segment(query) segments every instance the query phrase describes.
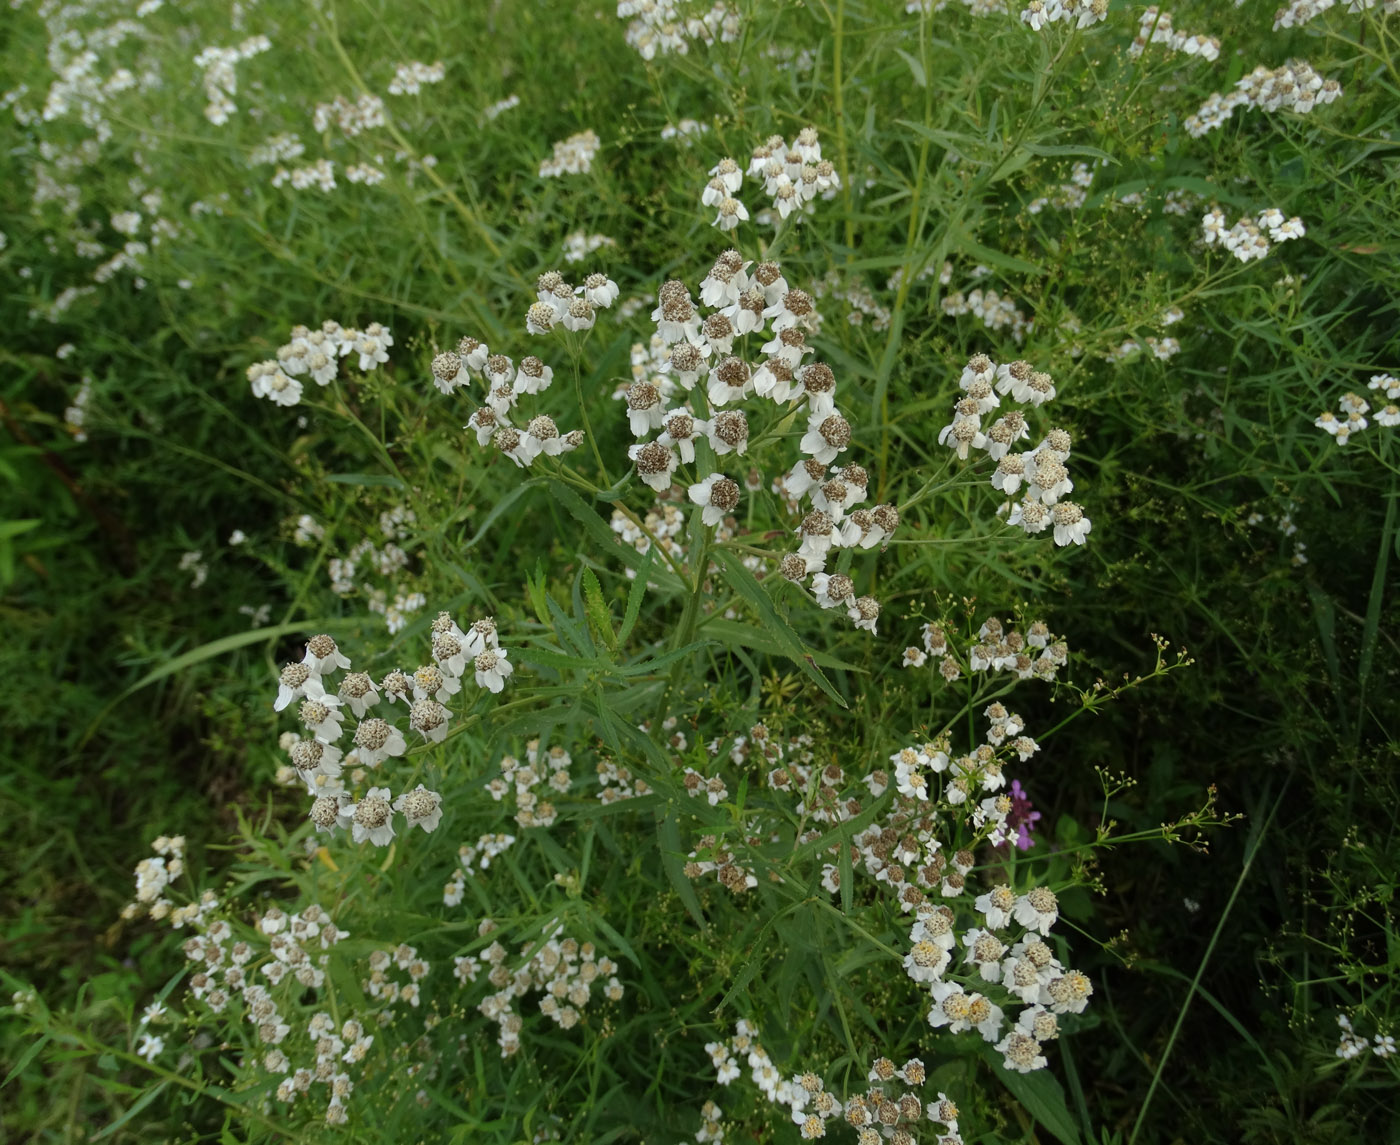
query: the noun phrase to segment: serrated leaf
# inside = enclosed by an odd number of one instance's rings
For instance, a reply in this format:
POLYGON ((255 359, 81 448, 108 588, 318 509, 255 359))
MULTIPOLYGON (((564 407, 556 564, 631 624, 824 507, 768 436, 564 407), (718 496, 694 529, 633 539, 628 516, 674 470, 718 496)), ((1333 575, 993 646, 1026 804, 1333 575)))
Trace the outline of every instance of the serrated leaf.
POLYGON ((616 650, 618 641, 607 604, 603 596, 601 586, 595 573, 591 568, 585 567, 580 571, 585 600, 585 610, 588 621, 595 632, 610 650, 616 650))
POLYGON ((649 577, 655 561, 655 550, 649 548, 630 588, 623 623, 618 633, 619 642, 625 641, 631 633, 638 619, 641 605, 647 590, 649 577))

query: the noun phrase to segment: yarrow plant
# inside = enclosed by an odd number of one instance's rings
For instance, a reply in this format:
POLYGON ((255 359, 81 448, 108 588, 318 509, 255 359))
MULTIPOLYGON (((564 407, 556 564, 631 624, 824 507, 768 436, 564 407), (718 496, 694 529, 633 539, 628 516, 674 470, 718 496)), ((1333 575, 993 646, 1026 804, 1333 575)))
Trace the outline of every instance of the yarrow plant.
MULTIPOLYGON (((178 458, 216 474, 125 501, 184 507, 129 547, 182 617, 123 643, 140 687, 185 672, 188 742, 237 763, 234 844, 158 805, 162 826, 108 945, 141 970, 80 1037, 18 981, 13 1011, 62 1048, 55 1070, 89 1059, 132 1110, 78 1121, 165 1139, 236 1119, 250 1140, 361 1138, 808 1140, 843 1135, 864 1144, 1083 1134, 1145 1114, 1154 1092, 1104 1040, 1140 1028, 1164 1077, 1180 1012, 1117 989, 1137 965, 1165 966, 1198 935, 1213 880, 1190 872, 1192 899, 1146 908, 1115 847, 1185 841, 1230 821, 1213 802, 1179 813, 1228 674, 1254 656, 1251 689, 1318 662, 1365 682, 1384 636, 1385 561, 1365 606, 1329 592, 1321 516, 1312 470, 1288 460, 1299 425, 1309 466, 1336 444, 1328 465, 1387 475, 1400 383, 1324 380, 1315 361, 1395 369, 1371 322, 1387 249, 1323 194, 1369 174, 1384 199, 1386 7, 1293 4, 1270 14, 1055 0, 803 7, 627 0, 615 12, 493 10, 485 32, 449 12, 427 33, 312 4, 257 36, 254 11, 99 4, 20 12, 49 38, 45 82, 1 97, 25 180, 0 255, 33 326, 13 356, 40 396, 4 403, 25 488, 38 465, 126 561, 129 539, 106 510, 110 458, 178 458), (1213 662, 1177 738, 1161 731, 1188 703, 1082 729, 1078 718, 1191 664, 1147 627, 1156 609, 1211 641, 1213 662), (1263 617, 1250 640, 1206 609, 1209 576, 1296 617, 1307 593, 1326 641, 1355 621, 1357 656, 1327 656, 1263 617), (236 422, 240 454, 191 427, 236 422), (1294 399, 1349 390, 1318 418, 1294 399), (1184 596, 1172 578, 1199 559, 1199 586, 1184 596), (489 45, 491 67, 442 45, 489 45), (545 60, 578 74, 564 94, 545 60)), ((1345 1017, 1333 1075, 1394 1067, 1384 1005, 1339 1003, 1345 1017)), ((0 578, 69 575, 54 533, 26 550, 27 515, 0 539, 0 578)), ((1317 739, 1381 725, 1361 709, 1317 739)), ((1212 757, 1226 791, 1254 782, 1212 757)))

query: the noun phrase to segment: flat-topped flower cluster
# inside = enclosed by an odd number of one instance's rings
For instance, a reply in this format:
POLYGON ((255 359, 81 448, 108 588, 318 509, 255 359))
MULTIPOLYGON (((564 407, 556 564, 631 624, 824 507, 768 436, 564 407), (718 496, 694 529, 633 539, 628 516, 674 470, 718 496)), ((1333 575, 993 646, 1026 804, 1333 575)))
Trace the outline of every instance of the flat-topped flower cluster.
POLYGON ((302 781, 313 803, 308 816, 318 831, 333 835, 338 831, 349 830, 354 842, 386 846, 395 838, 395 816, 402 816, 408 829, 417 826, 430 833, 437 828, 442 816, 442 796, 420 784, 394 798, 390 787, 370 786, 359 795, 353 792, 388 760, 408 753, 408 742, 396 722, 369 712, 383 702, 386 717, 400 701, 407 712, 409 730, 422 736, 424 743, 439 744, 446 738, 452 714, 444 703, 461 690, 468 662, 472 663, 476 685, 498 693, 513 670, 507 651, 499 645, 494 619, 484 617, 464 633, 446 612, 433 621, 431 662, 421 665, 410 674, 393 669, 377 682, 364 672, 350 672, 351 663, 330 636, 322 634, 309 640, 303 661, 288 664, 281 672, 274 709, 280 712, 299 701, 298 718, 306 735, 287 732, 280 742, 292 761, 287 779, 302 781), (346 731, 346 713, 357 721, 348 753, 337 746, 346 731), (346 670, 333 692, 330 677, 346 670))
POLYGON ((1026 485, 1020 502, 1007 501, 998 512, 1007 514, 1008 522, 1033 535, 1052 527, 1056 545, 1084 544, 1092 524, 1079 505, 1065 498, 1074 487, 1066 466, 1071 450, 1071 438, 1067 430, 1052 428, 1035 447, 1020 453, 1011 452, 1019 441, 1030 437, 1030 427, 1024 411, 1009 409, 983 430, 983 418, 999 407, 1003 395, 1034 409, 1055 398, 1057 391, 1052 377, 1022 360, 999 365, 983 353, 970 358, 958 381, 964 396, 956 401, 952 420, 939 434, 939 443, 953 450, 960 460, 967 460, 972 451, 983 451, 998 464, 991 477, 992 486, 1010 498, 1026 485))
POLYGON ((359 370, 369 372, 388 361, 388 350, 395 344, 389 328, 375 321, 362 330, 344 326, 333 320, 326 320, 316 330, 298 324, 292 328, 290 340, 278 348, 275 358, 256 363, 247 369, 247 376, 254 395, 282 406, 293 406, 300 402, 304 392, 302 378, 307 378, 322 387, 328 386, 336 379, 341 358, 357 359, 359 370))

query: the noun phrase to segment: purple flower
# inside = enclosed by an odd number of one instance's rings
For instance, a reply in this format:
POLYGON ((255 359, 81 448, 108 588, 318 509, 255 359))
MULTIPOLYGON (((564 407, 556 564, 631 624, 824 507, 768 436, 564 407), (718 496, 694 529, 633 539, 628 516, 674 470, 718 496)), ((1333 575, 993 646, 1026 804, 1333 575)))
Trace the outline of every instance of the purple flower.
POLYGON ((1015 845, 1022 851, 1029 850, 1032 844, 1032 833, 1035 823, 1041 819, 1041 813, 1033 809, 1031 801, 1018 780, 1013 780, 1011 790, 1012 808, 1007 817, 1007 827, 1016 831, 1015 845))

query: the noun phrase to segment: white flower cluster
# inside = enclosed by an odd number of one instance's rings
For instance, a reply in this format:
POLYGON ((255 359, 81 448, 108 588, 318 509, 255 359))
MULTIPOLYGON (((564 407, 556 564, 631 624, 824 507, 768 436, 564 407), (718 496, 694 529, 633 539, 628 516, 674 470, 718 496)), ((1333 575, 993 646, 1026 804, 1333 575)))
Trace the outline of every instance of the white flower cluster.
MULTIPOLYGON (((849 1095, 844 1102, 826 1089, 824 1080, 812 1070, 784 1077, 760 1042, 758 1028, 753 1022, 740 1019, 731 1038, 705 1044, 716 1070, 718 1083, 727 1087, 741 1076, 740 1057, 747 1063, 750 1080, 770 1103, 784 1107, 806 1141, 826 1137, 828 1123, 840 1116, 856 1132, 859 1145, 879 1145, 886 1140, 914 1142, 914 1129, 926 1120, 941 1127, 938 1145, 963 1145, 958 1132, 958 1108, 943 1091, 927 1103, 914 1091, 926 1083, 927 1071, 922 1059, 913 1058, 900 1067, 886 1057, 874 1060, 865 1080, 872 1084, 866 1092, 849 1095), (910 1088, 900 1093, 899 1083, 910 1088)), ((721 1109, 711 1100, 702 1109, 703 1125, 696 1135, 697 1143, 722 1141, 721 1109)))
POLYGON ((237 93, 236 64, 271 49, 271 41, 264 35, 256 35, 245 40, 235 48, 206 48, 195 57, 194 63, 203 73, 202 80, 208 102, 204 110, 205 117, 214 125, 224 125, 237 108, 231 97, 237 93))
MULTIPOLYGON (((1063 209, 1072 210, 1082 207, 1087 199, 1087 192, 1093 181, 1094 175, 1094 165, 1083 162, 1076 162, 1073 166, 1069 183, 1061 184, 1051 195, 1034 198, 1027 206, 1027 211, 1032 214, 1038 214, 1047 206, 1063 209)), ((1098 166, 1106 165, 1107 160, 1100 160, 1098 166)))
POLYGON ((1324 80, 1305 60, 1291 60, 1277 68, 1269 69, 1261 65, 1236 82, 1235 90, 1227 95, 1213 93, 1196 113, 1186 118, 1184 125, 1192 137, 1199 138, 1227 122, 1238 107, 1257 108, 1270 112, 1285 110, 1305 114, 1313 110, 1317 105, 1330 103, 1342 95, 1342 88, 1335 79, 1324 80))
MULTIPOLYGON (((1339 401, 1340 417, 1330 411, 1324 411, 1313 424, 1333 437, 1339 446, 1345 445, 1353 434, 1363 431, 1370 426, 1366 414, 1372 409, 1367 401, 1355 393, 1347 393, 1339 401)), ((1382 426, 1394 429, 1400 422, 1400 381, 1388 374, 1377 374, 1370 379, 1369 388, 1385 395, 1388 404, 1373 414, 1375 421, 1382 426)))
POLYGON ((1303 237, 1306 232, 1302 220, 1297 217, 1286 218, 1276 207, 1259 212, 1253 220, 1243 217, 1227 230, 1225 214, 1217 207, 1212 207, 1202 217, 1202 239, 1207 246, 1219 244, 1242 262, 1261 259, 1267 255, 1271 248, 1269 238, 1278 243, 1303 237))
POLYGON ((305 147, 297 134, 284 132, 269 137, 260 145, 251 151, 247 160, 249 166, 269 165, 297 159, 305 153, 305 147))
POLYGON ((445 77, 445 64, 440 60, 428 66, 416 60, 397 65, 394 78, 390 81, 387 90, 391 95, 419 94, 422 86, 441 83, 445 77))
MULTIPOLYGON (((650 550, 654 539, 673 560, 684 566, 688 552, 681 538, 685 530, 686 522, 683 508, 679 504, 657 501, 647 512, 639 524, 622 509, 614 509, 611 516, 611 527, 622 542, 629 545, 643 555, 650 550)), ((628 568, 625 572, 629 579, 636 579, 636 569, 628 568)), ((718 537, 728 532, 722 525, 718 537)))
MULTIPOLYGON (((305 1006, 305 993, 325 987, 331 949, 351 936, 334 922, 329 912, 313 902, 291 915, 276 905, 268 908, 246 927, 240 911, 224 910, 212 891, 178 908, 162 895, 170 880, 182 872, 185 839, 160 837, 152 845, 158 856, 137 866, 137 898, 122 913, 129 920, 145 910, 154 919, 167 919, 175 929, 191 926, 200 933, 183 943, 183 953, 191 965, 185 996, 186 1008, 196 1012, 195 1024, 214 1016, 249 1022, 254 1035, 240 1065, 245 1071, 264 1071, 277 1081, 276 1100, 290 1105, 316 1086, 325 1086, 328 1098, 324 1116, 328 1125, 346 1124, 346 1102, 355 1085, 347 1069, 364 1063, 376 1039, 341 998, 339 1022, 319 1011, 303 1027, 291 1013, 305 1006)), ((141 1017, 142 1039, 136 1052, 153 1062, 166 1048, 166 1037, 152 1031, 157 1025, 182 1021, 159 1002, 147 1006, 141 1017)), ((382 1027, 395 1018, 390 1005, 397 999, 417 1004, 408 986, 391 994, 366 983, 367 993, 390 1003, 375 1016, 382 1027)), ((427 965, 401 962, 417 980, 427 973, 427 965)), ((239 1044, 243 1038, 220 1039, 239 1044)))
POLYGON ((588 173, 601 144, 599 137, 591 130, 585 130, 553 144, 553 153, 550 159, 542 160, 539 167, 539 177, 558 177, 563 175, 588 173))
POLYGON ((1063 429, 1051 429, 1039 445, 1023 453, 1010 452, 1017 442, 1030 436, 1030 428, 1022 411, 1010 409, 983 432, 981 419, 1000 406, 1000 395, 1036 408, 1057 395, 1052 377, 1021 360, 999 366, 984 354, 976 354, 969 361, 958 382, 965 396, 956 401, 952 421, 940 431, 938 441, 966 460, 971 450, 984 450, 998 464, 991 477, 992 486, 1011 498, 1025 482, 1027 489, 1020 503, 1006 502, 999 511, 1008 513, 1008 522, 1033 535, 1053 526, 1056 545, 1083 544, 1092 524, 1078 505, 1063 498, 1074 489, 1065 464, 1071 451, 1071 436, 1063 429))
POLYGON ((562 256, 565 263, 580 263, 588 256, 603 247, 616 247, 616 241, 608 236, 600 234, 589 234, 581 229, 566 236, 563 243, 562 256))
POLYGON ((733 893, 740 894, 756 886, 758 882, 756 875, 742 864, 734 853, 720 842, 715 835, 708 834, 698 837, 696 849, 689 852, 683 871, 687 878, 694 880, 713 873, 720 884, 733 893))
POLYGON ((483 114, 487 120, 494 120, 506 111, 511 110, 520 105, 521 101, 518 95, 513 94, 485 107, 483 114))
MULTIPOLYGON (((254 1028, 263 1050, 246 1056, 243 1065, 281 1078, 276 1090, 276 1100, 289 1105, 311 1092, 313 1086, 325 1086, 329 1096, 324 1115, 327 1125, 344 1125, 348 1119, 346 1103, 355 1086, 349 1072, 341 1067, 362 1065, 375 1039, 365 1032, 365 1023, 347 1012, 339 1025, 326 1012, 317 1012, 303 1027, 281 1009, 300 1009, 306 990, 319 990, 325 985, 329 949, 350 936, 320 906, 313 904, 290 916, 279 907, 269 908, 246 935, 236 935, 232 923, 224 917, 206 925, 203 936, 189 939, 183 946, 187 960, 200 968, 188 981, 188 995, 214 1015, 222 1015, 231 1004, 254 1028), (265 977, 271 988, 255 980, 265 977)), ((387 1010, 378 1015, 381 1025, 393 1015, 387 1010)))
POLYGON ((521 827, 550 827, 557 820, 557 810, 552 802, 537 795, 535 789, 546 782, 550 793, 567 794, 573 784, 569 769, 573 760, 568 751, 557 745, 541 754, 538 740, 532 740, 527 744, 526 763, 522 765, 516 757, 507 754, 501 761, 501 775, 491 780, 487 787, 493 799, 499 802, 509 793, 514 795, 515 821, 521 827))
POLYGON ((1106 19, 1109 7, 1109 0, 1028 0, 1027 6, 1021 13, 1021 20, 1033 29, 1038 31, 1050 24, 1073 21, 1078 29, 1084 29, 1106 19))
MULTIPOLYGON (((873 878, 894 894, 900 910, 914 916, 903 968, 911 980, 931 987, 930 1026, 953 1033, 974 1030, 1004 1055, 1004 1067, 1022 1072, 1045 1067, 1041 1044, 1058 1036, 1057 1014, 1082 1012, 1093 989, 1086 976, 1063 965, 1043 940, 1058 917, 1058 899, 1048 887, 1034 885, 1019 894, 1001 885, 975 898, 976 917, 960 929, 954 906, 965 901, 976 856, 970 846, 945 854, 939 826, 960 821, 974 828, 977 839, 998 847, 1016 840, 1015 799, 1005 792, 1004 762, 1029 759, 1038 748, 1017 717, 995 702, 984 713, 990 722, 986 742, 962 757, 951 759, 948 736, 902 749, 890 757, 895 772, 874 771, 862 780, 874 800, 884 796, 893 781, 896 796, 887 814, 854 837, 853 872, 873 878), (1007 1008, 1018 1003, 1025 1008, 1008 1030, 1007 1008), (959 970, 952 969, 959 946, 964 951, 959 970), (1023 933, 1005 935, 1015 924, 1023 933)), ((820 772, 821 789, 799 811, 819 821, 845 820, 861 813, 860 801, 842 793, 846 776, 834 763, 820 772)), ((769 774, 770 787, 804 793, 814 791, 809 767, 790 763, 769 774)), ((834 895, 842 886, 837 844, 829 850, 834 859, 823 867, 822 886, 834 895)))
POLYGON ((388 123, 385 102, 379 97, 365 92, 353 103, 341 96, 336 96, 332 103, 317 103, 313 115, 313 128, 319 134, 325 134, 334 122, 347 137, 354 137, 368 130, 384 126, 388 123))
POLYGON ((1034 324, 1011 299, 1000 295, 996 290, 977 287, 965 294, 961 291, 954 291, 944 295, 940 302, 940 307, 946 316, 958 317, 969 313, 978 318, 987 329, 995 331, 1006 330, 1018 344, 1034 329, 1034 324))
POLYGON ((722 0, 717 0, 702 14, 686 17, 685 10, 692 6, 684 0, 619 0, 616 10, 617 18, 629 21, 625 36, 626 43, 640 54, 644 60, 652 60, 658 55, 687 54, 693 41, 710 47, 717 41, 728 43, 737 41, 742 31, 740 16, 736 9, 722 0))
POLYGON ((1148 43, 1165 45, 1169 50, 1199 57, 1207 61, 1215 61, 1220 55, 1220 41, 1218 37, 1209 37, 1201 34, 1187 35, 1174 29, 1171 14, 1161 10, 1154 4, 1144 9, 1139 18, 1139 32, 1129 48, 1129 54, 1135 58, 1142 55, 1148 43))
POLYGON ((1141 340, 1132 338, 1126 339, 1117 347, 1110 350, 1103 355, 1105 361, 1119 363, 1129 360, 1144 352, 1149 352, 1157 360, 1166 361, 1180 352, 1181 347, 1179 341, 1173 337, 1158 338, 1154 336, 1147 336, 1141 340))
MULTIPOLYGON (((903 667, 922 667, 929 655, 937 659, 940 674, 949 682, 960 678, 965 671, 973 673, 1005 671, 1021 679, 1053 680, 1060 669, 1067 665, 1069 652, 1067 642, 1053 635, 1044 621, 1034 621, 1024 634, 1015 629, 1005 629, 999 618, 991 617, 981 625, 976 639, 960 658, 951 648, 945 629, 937 623, 926 624, 921 635, 922 648, 914 646, 905 649, 903 667)), ((1018 732, 1010 732, 999 714, 1000 704, 995 704, 984 713, 993 721, 994 730, 987 741, 999 746, 1008 734, 1018 742, 1018 754, 1023 762, 1037 750, 1032 740, 1021 741, 1018 732)))
POLYGON ((314 801, 309 817, 319 832, 350 831, 354 842, 387 846, 395 836, 394 812, 404 815, 409 830, 415 825, 430 833, 441 819, 441 796, 420 785, 394 799, 388 788, 372 787, 358 799, 346 787, 345 778, 358 785, 388 759, 403 756, 409 748, 403 733, 389 720, 367 714, 383 700, 390 705, 402 700, 408 715, 408 725, 428 743, 439 744, 446 738, 451 713, 444 703, 461 690, 467 662, 472 661, 477 685, 498 693, 513 670, 505 650, 499 647, 494 619, 478 620, 465 634, 444 611, 432 624, 432 663, 421 665, 410 675, 393 669, 377 683, 365 672, 347 672, 334 693, 329 690, 331 674, 352 666, 328 634, 312 637, 302 662, 289 664, 281 671, 274 709, 280 712, 299 700, 298 717, 310 739, 286 732, 279 743, 288 753, 296 775, 314 801), (336 746, 346 730, 344 723, 347 710, 357 720, 348 754, 336 746))
MULTIPOLYGON (((796 529, 800 548, 781 559, 779 570, 787 580, 799 584, 811 573, 821 573, 832 548, 873 547, 886 543, 899 524, 894 505, 854 510, 865 498, 869 478, 860 466, 829 469, 851 443, 851 426, 835 409, 836 374, 825 363, 802 361, 811 351, 804 338, 817 322, 811 295, 789 287, 777 262, 750 263, 732 249, 721 254, 700 286, 700 305, 714 309, 706 315, 696 304, 684 282, 672 279, 661 286, 652 316, 660 341, 670 347, 665 367, 671 386, 638 379, 625 392, 632 432, 637 438, 657 437, 628 449, 640 479, 659 494, 669 494, 678 465, 696 463, 695 442, 705 439, 716 458, 745 455, 750 437, 749 414, 732 406, 753 397, 770 401, 788 416, 794 405, 807 411, 807 428, 798 445, 804 457, 774 483, 775 490, 796 512, 803 497, 810 497, 813 507, 796 529), (704 375, 708 417, 701 417, 689 403, 669 406, 673 385, 691 391, 704 375), (756 365, 736 350, 735 342, 752 335, 768 358, 756 365)), ((699 472, 695 481, 687 483, 687 497, 702 508, 703 523, 718 527, 739 508, 741 483, 719 472, 699 472)), ((871 597, 856 597, 851 579, 843 575, 812 585, 823 608, 844 607, 856 626, 874 632, 880 605, 871 597)))
MULTIPOLYGON (((532 465, 541 454, 555 457, 579 447, 585 437, 581 429, 561 434, 553 418, 541 413, 528 419, 522 431, 511 424, 511 416, 522 396, 538 397, 551 387, 555 371, 534 354, 522 358, 517 366, 506 354, 491 354, 487 345, 469 336, 461 338, 457 351, 438 354, 432 361, 433 382, 444 395, 469 384, 474 375, 485 383, 487 403, 475 411, 464 428, 475 432, 479 447, 489 443, 523 469, 532 465)), ((526 332, 545 335, 558 325, 576 333, 593 327, 598 307, 609 307, 617 297, 618 287, 603 274, 591 274, 578 288, 568 284, 556 270, 538 276, 535 301, 526 314, 526 332)))
MULTIPOLYGON (((507 966, 508 950, 497 940, 481 953, 490 968, 486 978, 497 990, 480 1003, 477 1010, 499 1026, 498 1044, 503 1058, 519 1051, 523 1020, 514 1007, 531 993, 542 993, 538 1009, 564 1031, 576 1026, 597 988, 610 1003, 622 1000, 625 990, 617 976, 618 966, 609 956, 599 956, 593 944, 565 936, 562 924, 550 923, 545 926, 547 941, 536 940, 522 945, 516 967, 507 966)), ((459 962, 459 975, 475 979, 475 972, 459 962)))
MULTIPOLYGON (((816 197, 833 198, 842 183, 831 161, 823 159, 817 130, 810 126, 801 130, 790 145, 776 134, 754 149, 747 169, 749 176, 761 180, 775 212, 774 225, 794 214, 812 213, 816 197)), ((713 225, 724 231, 730 231, 749 218, 748 210, 737 196, 742 187, 745 173, 732 158, 725 157, 709 171, 711 178, 701 195, 701 205, 718 210, 713 225)))
MULTIPOLYGON (((862 326, 869 317, 871 329, 878 331, 888 330, 892 315, 890 309, 878 302, 874 295, 862 281, 853 275, 844 279, 839 270, 834 268, 813 286, 812 293, 816 299, 830 297, 843 302, 850 308, 847 314, 847 321, 853 326, 862 326)), ((900 271, 890 278, 889 289, 897 290, 899 286, 900 271)), ((924 268, 919 277, 926 277, 934 269, 930 266, 924 268)))
POLYGON ((345 177, 350 184, 362 184, 368 186, 380 185, 386 179, 386 173, 380 168, 368 163, 351 164, 345 168, 345 177))
MULTIPOLYGON (((1275 13, 1273 27, 1275 31, 1300 26, 1309 22, 1334 7, 1338 0, 1293 0, 1275 13)), ((1350 15, 1374 9, 1379 3, 1384 13, 1389 15, 1400 13, 1400 0, 1346 0, 1346 10, 1350 15)))
POLYGON ((708 124, 689 118, 683 118, 673 125, 669 123, 661 130, 660 137, 663 141, 678 140, 684 147, 691 147, 697 139, 712 130, 708 124))
POLYGON ((1334 1055, 1345 1061, 1354 1059, 1364 1054, 1369 1047, 1375 1056, 1384 1059, 1394 1056, 1397 1052, 1396 1038, 1389 1034, 1375 1033, 1372 1045, 1367 1043, 1365 1037, 1356 1033, 1349 1016, 1338 1013, 1337 1021, 1341 1031, 1339 1043, 1334 1055))
POLYGON ((295 190, 304 190, 314 188, 327 194, 336 188, 334 161, 322 158, 312 163, 290 168, 279 165, 271 178, 271 185, 276 189, 288 184, 295 190))
POLYGON ((85 427, 87 411, 92 391, 92 379, 85 375, 81 381, 80 386, 71 403, 64 411, 64 422, 75 442, 84 442, 88 439, 85 427))
POLYGON ((183 553, 178 563, 178 570, 191 574, 191 588, 198 589, 205 583, 209 570, 207 563, 203 559, 201 551, 188 551, 183 553))
POLYGON ((339 359, 356 354, 361 371, 369 371, 388 361, 387 350, 395 344, 389 329, 377 322, 371 323, 362 331, 352 327, 343 327, 335 320, 327 320, 316 330, 299 325, 292 328, 290 341, 279 348, 275 359, 256 363, 248 368, 247 374, 254 396, 264 398, 282 406, 294 406, 300 401, 303 392, 302 375, 308 376, 320 386, 327 386, 336 378, 339 359))
POLYGON ((135 867, 136 889, 135 900, 123 909, 122 917, 129 920, 137 917, 144 911, 158 920, 170 917, 172 925, 177 929, 201 916, 218 904, 211 899, 207 904, 195 904, 193 912, 183 907, 171 915, 175 909, 171 901, 165 897, 165 892, 171 881, 184 873, 185 836, 160 836, 151 844, 156 857, 143 860, 135 867))

